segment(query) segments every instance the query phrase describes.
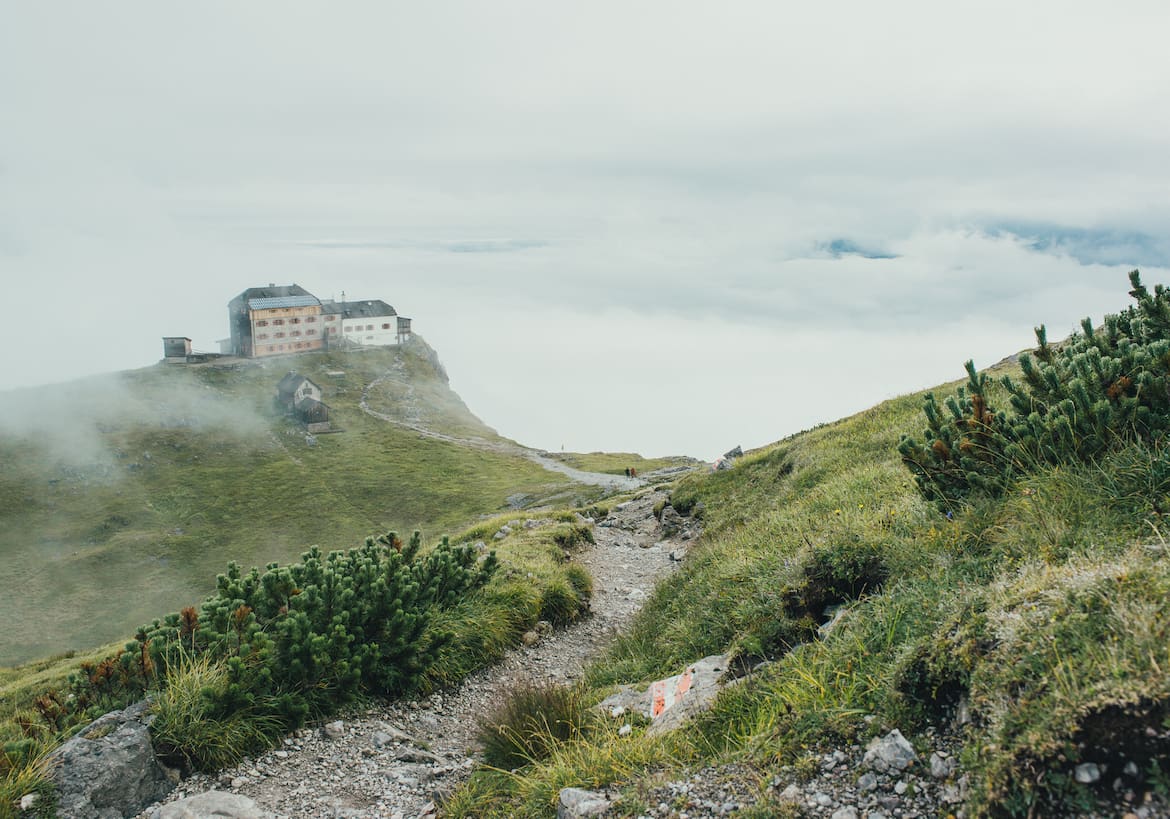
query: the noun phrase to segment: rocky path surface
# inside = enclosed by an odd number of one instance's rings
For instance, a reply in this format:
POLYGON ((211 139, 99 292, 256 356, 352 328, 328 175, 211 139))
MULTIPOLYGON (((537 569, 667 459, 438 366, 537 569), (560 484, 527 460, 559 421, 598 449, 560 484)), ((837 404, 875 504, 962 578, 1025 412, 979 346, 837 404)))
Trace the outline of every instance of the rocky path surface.
MULTIPOLYGON (((533 645, 512 650, 500 663, 475 673, 460 686, 418 702, 387 703, 285 738, 281 747, 215 776, 196 775, 182 782, 167 802, 214 790, 251 797, 262 812, 256 816, 296 819, 407 819, 435 814, 437 801, 468 777, 476 762, 475 734, 478 717, 490 712, 508 691, 523 683, 571 682, 579 678, 586 663, 629 623, 659 579, 667 573, 698 532, 685 526, 674 538, 664 538, 652 509, 664 494, 651 492, 617 507, 594 527, 596 544, 576 556, 595 578, 591 615, 559 632, 545 629, 533 645)), ((140 814, 138 819, 154 819, 163 813, 160 804, 140 814)))

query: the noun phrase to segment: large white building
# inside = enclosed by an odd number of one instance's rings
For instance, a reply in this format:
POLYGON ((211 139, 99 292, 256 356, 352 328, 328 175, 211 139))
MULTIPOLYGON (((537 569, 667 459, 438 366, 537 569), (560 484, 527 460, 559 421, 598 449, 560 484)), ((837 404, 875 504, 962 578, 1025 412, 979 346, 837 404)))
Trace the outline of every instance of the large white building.
POLYGON ((404 343, 411 335, 411 319, 398 315, 392 306, 381 300, 339 301, 318 299, 299 285, 278 286, 272 283, 267 287, 250 288, 229 302, 231 339, 220 345, 224 352, 245 357, 258 357, 310 351, 324 348, 354 346, 386 346, 404 343))
POLYGON ((408 339, 411 331, 411 319, 398 315, 394 308, 382 300, 341 301, 324 300, 321 307, 323 322, 326 332, 327 344, 346 343, 361 346, 382 346, 400 344, 408 339))

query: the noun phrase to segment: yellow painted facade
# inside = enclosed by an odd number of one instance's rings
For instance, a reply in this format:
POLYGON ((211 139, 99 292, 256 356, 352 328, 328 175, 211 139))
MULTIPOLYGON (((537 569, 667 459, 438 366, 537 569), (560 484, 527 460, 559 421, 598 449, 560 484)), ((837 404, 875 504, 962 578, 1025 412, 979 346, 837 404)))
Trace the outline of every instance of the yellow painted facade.
POLYGON ((324 338, 326 333, 321 314, 320 304, 310 306, 249 310, 253 357, 260 357, 321 349, 325 346, 324 338))

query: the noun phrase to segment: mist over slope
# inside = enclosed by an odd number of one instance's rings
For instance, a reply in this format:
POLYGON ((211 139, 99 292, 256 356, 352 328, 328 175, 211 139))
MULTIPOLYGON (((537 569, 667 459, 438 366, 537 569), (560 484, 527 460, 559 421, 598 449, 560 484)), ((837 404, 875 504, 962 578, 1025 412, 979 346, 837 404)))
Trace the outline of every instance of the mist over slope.
POLYGON ((508 505, 561 495, 571 502, 582 489, 516 455, 420 436, 412 424, 453 436, 502 442, 450 389, 435 353, 421 339, 403 348, 314 354, 270 360, 152 367, 69 383, 6 393, 0 405, 0 457, 7 466, 0 476, 0 553, 15 593, 0 598, 0 665, 125 637, 147 620, 200 600, 231 560, 246 566, 293 560, 312 544, 328 549, 354 545, 373 533, 419 529, 430 539, 508 505), (321 386, 338 433, 307 438, 303 427, 274 406, 277 382, 293 368, 321 386), (362 401, 383 418, 364 413, 362 401))

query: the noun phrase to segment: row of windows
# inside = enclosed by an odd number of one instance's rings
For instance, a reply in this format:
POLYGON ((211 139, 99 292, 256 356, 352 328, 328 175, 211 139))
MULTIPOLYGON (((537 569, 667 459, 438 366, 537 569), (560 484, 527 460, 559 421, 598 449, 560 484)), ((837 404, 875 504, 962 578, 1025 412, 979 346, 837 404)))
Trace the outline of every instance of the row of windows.
MULTIPOLYGON (((265 333, 258 333, 256 337, 259 340, 269 339, 269 334, 265 333)), ((304 335, 309 336, 313 336, 317 334, 316 329, 309 329, 305 331, 304 335)), ((287 334, 293 337, 298 337, 302 335, 301 331, 297 330, 294 330, 287 334)), ((271 335, 275 338, 282 338, 286 337, 286 333, 282 332, 277 332, 271 335)))
MULTIPOLYGON (((355 326, 345 327, 345 332, 362 332, 363 328, 360 324, 355 326)), ((370 324, 364 327, 364 331, 374 331, 374 325, 370 324)), ((385 330, 390 328, 390 324, 383 324, 381 328, 385 330)))
POLYGON ((258 350, 269 353, 289 350, 310 348, 313 345, 309 342, 299 342, 287 344, 274 344, 262 345, 258 350))
MULTIPOLYGON (((271 319, 271 325, 283 325, 286 320, 279 318, 271 319)), ((318 320, 316 316, 308 316, 303 319, 304 323, 314 323, 318 320)), ((301 318, 297 317, 292 317, 287 320, 291 324, 298 324, 302 322, 301 318)), ((269 321, 261 319, 256 321, 256 326, 261 327, 269 325, 269 321)), ((333 317, 327 315, 326 320, 328 321, 333 320, 333 317)))

